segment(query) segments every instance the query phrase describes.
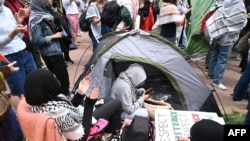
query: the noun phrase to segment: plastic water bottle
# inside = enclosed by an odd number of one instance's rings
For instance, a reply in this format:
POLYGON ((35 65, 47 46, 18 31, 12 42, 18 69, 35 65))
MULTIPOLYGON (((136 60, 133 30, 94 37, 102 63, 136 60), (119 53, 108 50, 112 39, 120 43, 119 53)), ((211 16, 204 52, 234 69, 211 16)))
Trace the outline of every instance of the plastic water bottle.
POLYGON ((168 95, 164 95, 164 96, 159 99, 165 101, 166 101, 172 97, 170 94, 166 94, 168 95))

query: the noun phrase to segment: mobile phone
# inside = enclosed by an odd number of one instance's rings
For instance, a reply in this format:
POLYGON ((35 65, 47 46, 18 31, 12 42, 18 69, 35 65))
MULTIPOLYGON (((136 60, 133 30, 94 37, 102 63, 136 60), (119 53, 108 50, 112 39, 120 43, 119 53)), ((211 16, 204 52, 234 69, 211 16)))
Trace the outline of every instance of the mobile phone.
POLYGON ((154 93, 154 89, 151 87, 147 89, 145 93, 146 94, 152 95, 154 93))

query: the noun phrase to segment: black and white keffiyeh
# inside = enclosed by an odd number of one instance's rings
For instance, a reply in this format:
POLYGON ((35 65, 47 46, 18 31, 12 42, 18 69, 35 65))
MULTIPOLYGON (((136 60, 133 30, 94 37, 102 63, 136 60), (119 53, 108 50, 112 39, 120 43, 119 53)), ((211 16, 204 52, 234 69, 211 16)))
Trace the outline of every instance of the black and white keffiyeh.
POLYGON ((136 101, 136 97, 135 88, 132 83, 130 79, 126 74, 125 72, 121 72, 119 76, 119 78, 121 78, 122 79, 130 85, 132 97, 132 101, 135 102, 136 101))
POLYGON ((50 101, 46 103, 41 105, 42 106, 33 106, 32 108, 32 112, 37 113, 42 113, 52 117, 55 121, 58 127, 58 128, 62 134, 63 135, 68 139, 73 140, 77 140, 81 138, 84 134, 84 128, 82 125, 83 115, 84 107, 83 106, 73 107, 75 106, 69 104, 69 102, 65 101, 50 101))
POLYGON ((226 7, 222 6, 216 10, 216 12, 207 20, 206 25, 206 29, 211 40, 221 37, 223 34, 230 33, 238 32, 242 29, 243 29, 247 22, 247 16, 245 7, 243 2, 238 2, 226 7))

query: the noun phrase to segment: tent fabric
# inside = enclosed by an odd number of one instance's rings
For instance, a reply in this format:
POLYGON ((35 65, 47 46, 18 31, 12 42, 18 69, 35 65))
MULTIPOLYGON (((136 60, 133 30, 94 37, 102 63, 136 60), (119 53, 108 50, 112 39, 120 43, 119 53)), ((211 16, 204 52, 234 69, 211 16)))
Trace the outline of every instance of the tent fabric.
MULTIPOLYGON (((202 80, 194 71, 185 59, 185 53, 180 49, 170 42, 161 37, 157 35, 153 34, 140 30, 141 31, 121 32, 113 32, 106 35, 101 38, 97 51, 93 54, 88 63, 85 67, 85 71, 81 77, 82 77, 88 74, 92 77, 92 84, 89 89, 86 93, 88 95, 92 91, 94 87, 98 86, 101 90, 101 97, 109 96, 112 84, 112 83, 119 73, 115 69, 114 62, 127 62, 131 61, 139 63, 144 63, 155 68, 161 72, 165 77, 169 79, 175 89, 179 97, 184 110, 188 110, 197 111, 201 109, 207 99, 211 95, 211 91, 202 80)), ((152 70, 149 69, 145 72, 155 75, 154 72, 149 72, 152 70)), ((76 83, 75 86, 79 86, 76 83)), ((72 89, 74 91, 76 87, 72 89)))
POLYGON ((214 2, 214 0, 191 0, 192 9, 191 10, 191 16, 188 20, 187 30, 188 44, 186 51, 187 54, 192 55, 194 54, 207 52, 209 48, 209 44, 200 33, 201 22, 203 18, 204 15, 209 11, 211 7, 214 2))

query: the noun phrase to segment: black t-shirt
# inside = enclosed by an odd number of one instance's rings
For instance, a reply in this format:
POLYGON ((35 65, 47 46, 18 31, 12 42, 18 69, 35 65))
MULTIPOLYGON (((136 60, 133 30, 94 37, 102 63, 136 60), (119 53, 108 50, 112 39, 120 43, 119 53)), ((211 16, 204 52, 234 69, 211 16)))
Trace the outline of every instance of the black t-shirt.
POLYGON ((176 35, 176 24, 174 23, 167 23, 169 24, 165 24, 161 26, 161 31, 160 35, 164 36, 165 37, 175 37, 176 35))

